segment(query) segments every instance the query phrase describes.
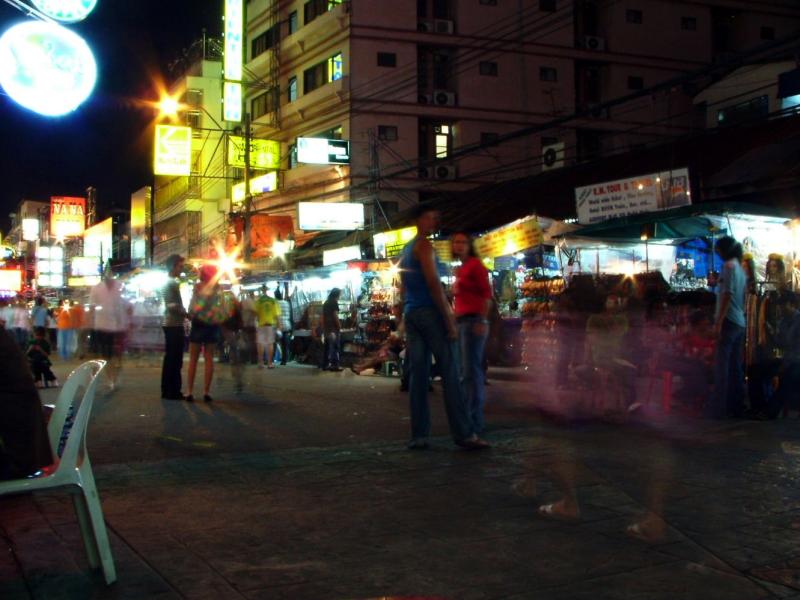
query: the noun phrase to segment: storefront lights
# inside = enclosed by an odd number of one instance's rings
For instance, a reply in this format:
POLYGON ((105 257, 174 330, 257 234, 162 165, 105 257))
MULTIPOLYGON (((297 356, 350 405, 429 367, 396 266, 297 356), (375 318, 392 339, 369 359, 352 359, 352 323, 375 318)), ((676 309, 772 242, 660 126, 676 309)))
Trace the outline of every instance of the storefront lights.
POLYGON ((30 110, 46 116, 61 116, 73 111, 87 99, 95 86, 97 75, 97 66, 92 51, 82 38, 69 30, 54 23, 38 21, 28 21, 12 26, 0 38, 0 84, 14 101, 30 110))

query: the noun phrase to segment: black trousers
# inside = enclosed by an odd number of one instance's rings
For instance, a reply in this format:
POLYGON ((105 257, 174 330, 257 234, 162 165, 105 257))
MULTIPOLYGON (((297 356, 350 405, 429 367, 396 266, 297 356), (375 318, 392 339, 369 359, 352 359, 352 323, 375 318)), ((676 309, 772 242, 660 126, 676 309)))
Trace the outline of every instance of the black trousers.
POLYGON ((183 361, 184 343, 184 328, 181 326, 173 326, 169 327, 163 327, 165 338, 165 352, 162 369, 161 389, 162 397, 173 397, 177 396, 181 393, 182 383, 181 373, 183 361))
POLYGON ((273 354, 274 356, 276 354, 275 350, 280 346, 281 352, 281 365, 286 365, 289 357, 288 354, 288 336, 289 334, 285 332, 281 332, 280 337, 276 337, 276 340, 274 345, 273 354))

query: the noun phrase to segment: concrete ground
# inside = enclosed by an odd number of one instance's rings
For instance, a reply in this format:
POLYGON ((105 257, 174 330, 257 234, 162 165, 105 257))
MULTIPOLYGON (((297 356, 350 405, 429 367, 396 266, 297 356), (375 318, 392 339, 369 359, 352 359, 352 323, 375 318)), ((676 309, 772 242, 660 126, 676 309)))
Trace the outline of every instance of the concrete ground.
MULTIPOLYGON (((800 598, 800 432, 797 421, 708 423, 646 412, 635 420, 548 419, 538 409, 564 402, 539 381, 494 381, 488 389, 491 450, 474 454, 455 449, 448 438, 439 388, 432 395, 435 440, 430 452, 411 452, 403 449, 409 426, 405 396, 397 391, 398 379, 323 373, 301 366, 246 372, 246 392, 238 396, 225 366, 221 366, 213 405, 159 400, 159 371, 153 359, 128 360, 118 391, 99 396, 87 440, 120 578, 109 588, 87 566, 69 497, 56 493, 0 499, 0 533, 6 550, 0 557, 0 598, 181 598, 356 599, 405 596, 463 599, 514 598, 718 598, 723 599, 800 598), (627 526, 663 503, 666 537, 654 543, 643 543, 624 534, 627 526), (577 492, 581 519, 567 523, 538 516, 537 506, 560 498, 565 487, 577 492)), ((62 377, 71 365, 56 365, 62 377)), ((44 402, 56 392, 45 390, 44 402)))

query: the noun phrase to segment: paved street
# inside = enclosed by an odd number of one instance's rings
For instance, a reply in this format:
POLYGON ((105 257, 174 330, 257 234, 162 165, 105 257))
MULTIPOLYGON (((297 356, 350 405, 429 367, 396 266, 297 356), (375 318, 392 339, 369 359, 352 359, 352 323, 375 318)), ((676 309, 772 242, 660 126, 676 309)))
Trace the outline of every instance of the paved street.
POLYGON ((0 500, 0 531, 9 550, 0 558, 0 598, 284 598, 357 599, 390 596, 427 596, 447 598, 718 598, 723 599, 800 598, 800 437, 797 421, 712 423, 658 418, 647 413, 637 422, 550 421, 539 416, 535 407, 547 387, 495 380, 489 390, 490 452, 474 453, 455 450, 447 437, 439 390, 433 394, 436 439, 431 452, 405 451, 408 424, 405 400, 394 379, 318 373, 300 365, 272 371, 247 370, 247 393, 237 397, 224 367, 212 405, 163 402, 157 399, 158 370, 152 360, 128 362, 119 391, 99 398, 89 433, 89 447, 117 562, 119 581, 109 589, 87 566, 69 497, 51 494, 0 500), (582 516, 576 523, 539 517, 537 506, 559 499, 560 474, 573 473, 582 516), (660 542, 648 545, 625 535, 625 528, 651 507, 654 497, 664 497, 667 534, 660 542))

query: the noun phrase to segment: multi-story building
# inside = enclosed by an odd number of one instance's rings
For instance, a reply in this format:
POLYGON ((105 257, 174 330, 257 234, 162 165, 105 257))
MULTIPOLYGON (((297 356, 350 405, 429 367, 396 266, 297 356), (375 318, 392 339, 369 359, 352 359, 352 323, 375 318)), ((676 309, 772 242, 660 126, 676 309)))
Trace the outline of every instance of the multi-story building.
POLYGON ((173 98, 180 99, 181 109, 171 124, 192 126, 192 164, 190 176, 155 176, 154 262, 161 263, 171 254, 178 253, 184 256, 201 256, 208 241, 216 236, 223 240, 227 230, 230 207, 229 177, 233 177, 233 170, 227 168, 225 158, 227 134, 236 125, 222 120, 221 89, 222 65, 217 52, 205 40, 193 47, 189 53, 190 61, 182 75, 170 86, 168 94, 173 98))
POLYGON ((699 89, 681 84, 646 94, 652 86, 728 59, 740 52, 781 38, 795 31, 800 23, 800 6, 794 0, 639 0, 632 2, 617 0, 395 0, 390 3, 362 0, 249 0, 247 6, 246 72, 259 81, 245 93, 255 137, 281 141, 283 152, 279 190, 256 198, 255 207, 270 213, 296 215, 297 201, 363 201, 377 219, 435 195, 464 190, 496 181, 526 176, 609 153, 633 150, 638 146, 705 126, 692 102, 699 89), (350 165, 301 164, 297 161, 295 141, 302 137, 350 140, 350 165), (542 130, 494 146, 490 143, 499 136, 539 124, 542 130), (623 104, 604 106, 627 95, 640 96, 623 104), (454 150, 468 147, 475 151, 454 156, 454 150))

